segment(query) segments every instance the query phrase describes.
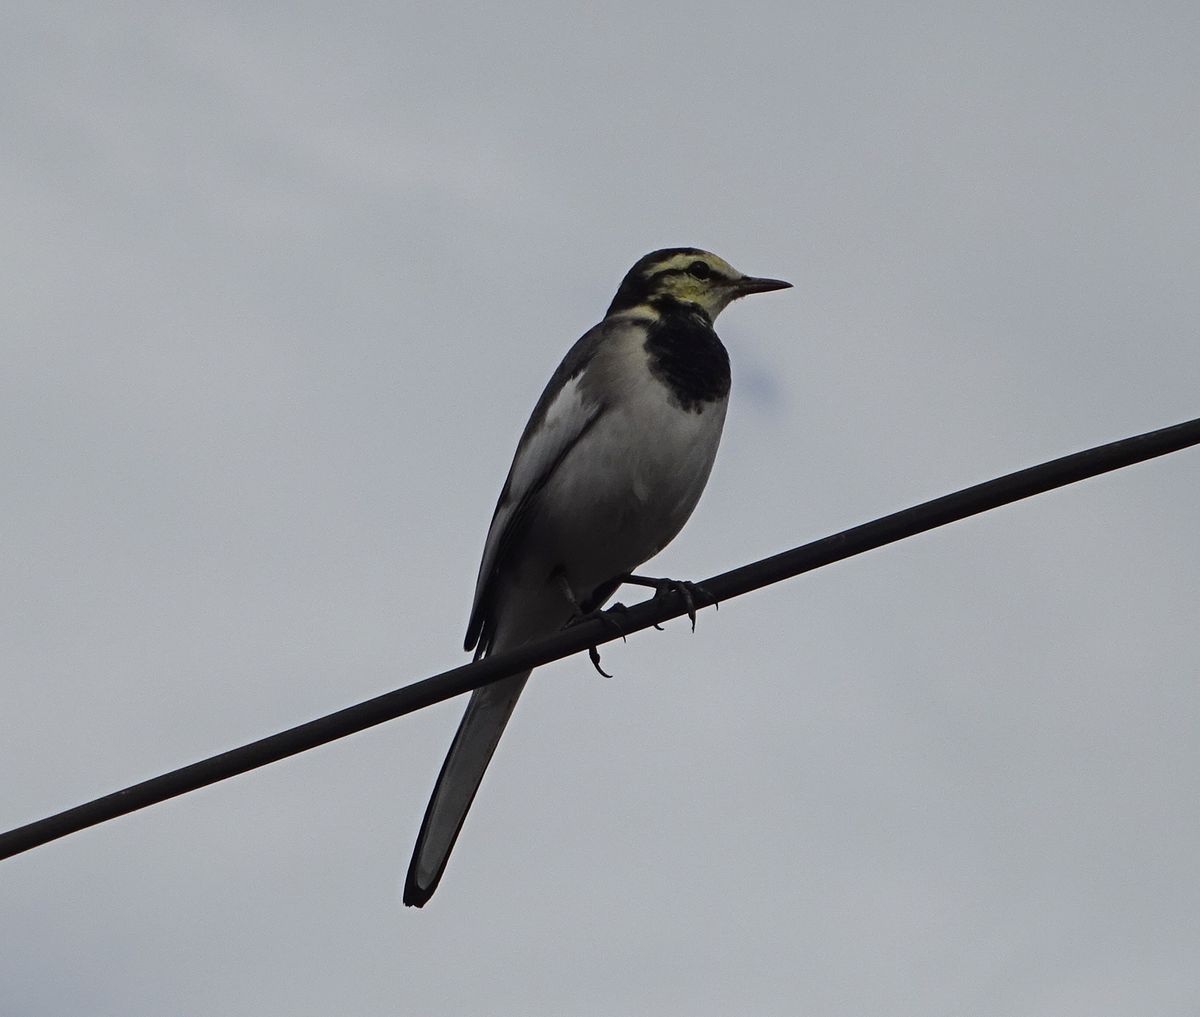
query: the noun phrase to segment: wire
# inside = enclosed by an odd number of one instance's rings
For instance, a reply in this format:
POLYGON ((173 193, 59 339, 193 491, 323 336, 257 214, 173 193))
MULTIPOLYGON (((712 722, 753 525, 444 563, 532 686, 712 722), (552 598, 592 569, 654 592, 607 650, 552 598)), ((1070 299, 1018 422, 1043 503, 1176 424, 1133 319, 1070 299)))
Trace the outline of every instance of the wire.
MULTIPOLYGON (((10 857, 67 835, 350 735, 504 678, 686 614, 688 606, 680 593, 670 592, 618 612, 609 611, 542 640, 453 669, 320 718, 186 766, 0 835, 0 859, 10 857)), ((902 539, 1019 500, 1200 443, 1200 418, 1177 425, 1117 441, 1009 474, 921 504, 705 580, 693 594, 696 607, 709 606, 902 539)))

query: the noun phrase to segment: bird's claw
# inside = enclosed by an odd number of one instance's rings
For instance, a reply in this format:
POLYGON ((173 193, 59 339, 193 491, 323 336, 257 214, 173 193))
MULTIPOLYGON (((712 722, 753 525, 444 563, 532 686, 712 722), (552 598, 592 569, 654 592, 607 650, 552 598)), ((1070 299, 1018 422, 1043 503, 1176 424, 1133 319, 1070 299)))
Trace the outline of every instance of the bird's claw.
POLYGON ((613 675, 603 670, 600 661, 600 655, 597 647, 593 646, 588 649, 589 658, 595 669, 601 676, 611 679, 613 675))
MULTIPOLYGON (((625 613, 629 609, 624 605, 616 602, 608 611, 598 610, 576 613, 567 623, 567 628, 584 622, 594 620, 599 620, 619 635, 625 642, 627 635, 626 630, 613 616, 612 612, 625 613)), ((600 656, 597 646, 588 647, 589 658, 595 669, 601 676, 612 679, 613 675, 603 670, 600 661, 600 656)))
MULTIPOLYGON (((677 592, 684 603, 686 615, 690 622, 693 633, 696 626, 696 599, 711 603, 719 609, 719 603, 711 593, 701 585, 687 580, 675 580, 667 578, 652 578, 630 575, 624 581, 639 585, 646 586, 655 589, 654 600, 677 592)), ((656 624, 654 628, 662 628, 656 624)))

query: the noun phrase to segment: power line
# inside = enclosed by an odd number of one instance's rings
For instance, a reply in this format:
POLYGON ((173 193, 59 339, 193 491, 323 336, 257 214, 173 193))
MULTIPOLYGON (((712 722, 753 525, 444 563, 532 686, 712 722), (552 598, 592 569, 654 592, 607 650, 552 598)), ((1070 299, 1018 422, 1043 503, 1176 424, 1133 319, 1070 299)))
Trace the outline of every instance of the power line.
MULTIPOLYGON (((623 612, 590 619, 546 639, 457 668, 159 776, 0 835, 0 859, 10 857, 69 834, 319 746, 524 671, 686 614, 687 606, 678 592, 637 604, 623 612)), ((1200 418, 1089 449, 958 491, 713 577, 699 584, 708 595, 695 596, 696 608, 727 600, 838 561, 1003 505, 1200 443, 1200 418)))

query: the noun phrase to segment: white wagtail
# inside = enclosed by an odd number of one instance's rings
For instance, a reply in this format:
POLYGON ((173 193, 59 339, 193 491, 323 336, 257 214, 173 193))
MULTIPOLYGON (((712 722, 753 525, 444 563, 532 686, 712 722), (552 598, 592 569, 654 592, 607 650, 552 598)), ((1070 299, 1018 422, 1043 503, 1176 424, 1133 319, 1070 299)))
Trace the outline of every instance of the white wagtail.
MULTIPOLYGON (((597 611, 636 568, 668 545, 690 516, 710 475, 722 431, 731 381, 728 353, 712 327, 717 315, 737 297, 789 287, 786 281, 745 276, 714 254, 692 248, 671 248, 645 255, 625 276, 603 320, 575 343, 551 378, 522 434, 486 540, 464 647, 477 658, 552 634, 582 614, 597 611)), ((407 875, 403 902, 422 907, 434 892, 485 771, 530 673, 526 672, 474 691, 442 768, 426 812, 407 875)))

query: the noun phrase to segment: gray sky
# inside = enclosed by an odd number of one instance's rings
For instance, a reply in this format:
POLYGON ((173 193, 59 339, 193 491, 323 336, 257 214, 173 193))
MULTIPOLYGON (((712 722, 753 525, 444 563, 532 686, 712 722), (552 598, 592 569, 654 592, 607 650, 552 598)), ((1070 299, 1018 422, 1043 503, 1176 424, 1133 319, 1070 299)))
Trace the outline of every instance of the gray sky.
MULTIPOLYGON (((0 827, 10 827, 457 664, 479 553, 517 435, 558 357, 601 314, 631 262, 661 245, 703 245, 748 272, 793 279, 796 289, 734 306, 720 321, 736 376, 726 439, 701 508, 652 570, 696 579, 994 475, 1200 414, 1200 378, 1200 9, 1193 3, 970 5, 722 4, 254 6, 16 5, 0 41, 0 209, 3 215, 0 404, 0 827)), ((462 704, 454 702, 0 863, 0 1012, 13 1017, 387 1014, 1194 1015, 1200 1005, 1200 648, 1196 645, 1198 453, 1188 451, 940 530, 768 590, 606 651, 607 682, 580 657, 538 672, 492 767, 438 894, 422 913, 399 906, 399 881, 462 704)))

